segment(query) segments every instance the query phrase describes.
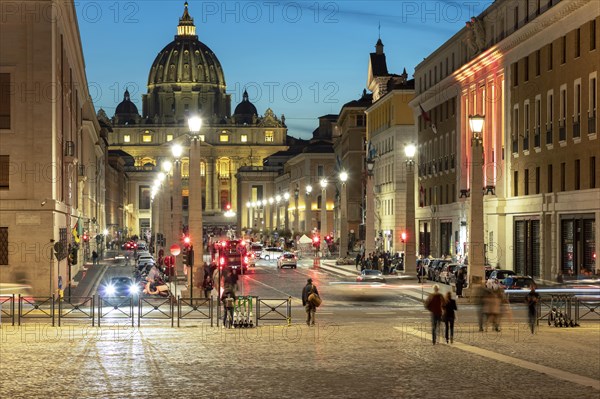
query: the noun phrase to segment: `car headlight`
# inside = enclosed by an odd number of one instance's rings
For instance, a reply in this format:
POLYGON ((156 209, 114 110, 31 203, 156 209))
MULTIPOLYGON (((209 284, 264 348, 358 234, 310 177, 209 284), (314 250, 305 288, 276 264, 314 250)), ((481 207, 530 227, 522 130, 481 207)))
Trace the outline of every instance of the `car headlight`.
POLYGON ((133 284, 129 286, 129 293, 132 295, 138 294, 139 290, 139 286, 133 284))
POLYGON ((114 285, 110 284, 105 287, 105 294, 108 295, 114 295, 116 291, 116 289, 114 285))

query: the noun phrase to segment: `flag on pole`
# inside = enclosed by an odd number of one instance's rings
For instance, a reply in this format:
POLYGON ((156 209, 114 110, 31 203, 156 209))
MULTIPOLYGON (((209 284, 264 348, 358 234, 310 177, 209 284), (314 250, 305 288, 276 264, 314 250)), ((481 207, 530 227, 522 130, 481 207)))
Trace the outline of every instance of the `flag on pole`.
POLYGON ((80 226, 80 219, 78 218, 76 223, 72 230, 73 239, 75 243, 79 244, 80 242, 80 230, 82 226, 80 226))

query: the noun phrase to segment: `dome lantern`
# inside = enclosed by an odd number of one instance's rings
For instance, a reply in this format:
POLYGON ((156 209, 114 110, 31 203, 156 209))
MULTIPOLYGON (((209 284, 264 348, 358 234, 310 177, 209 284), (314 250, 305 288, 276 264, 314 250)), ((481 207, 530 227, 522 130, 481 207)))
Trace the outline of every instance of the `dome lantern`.
POLYGON ((196 29, 193 18, 190 15, 188 11, 188 5, 187 0, 184 4, 184 12, 182 16, 179 20, 179 23, 177 29, 177 33, 178 33, 176 37, 192 37, 196 36, 196 29))

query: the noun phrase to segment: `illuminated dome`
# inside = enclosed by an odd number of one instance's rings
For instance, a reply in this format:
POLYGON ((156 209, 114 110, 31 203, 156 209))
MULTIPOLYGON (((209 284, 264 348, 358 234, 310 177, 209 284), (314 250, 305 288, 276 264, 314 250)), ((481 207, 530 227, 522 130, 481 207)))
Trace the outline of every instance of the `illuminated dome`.
POLYGON ((178 123, 185 120, 188 113, 198 113, 206 117, 215 117, 220 120, 230 112, 224 74, 221 64, 212 50, 198 39, 194 22, 188 11, 188 4, 186 1, 183 14, 179 22, 174 40, 164 47, 157 55, 151 67, 148 78, 148 93, 143 97, 144 110, 144 117, 149 118, 161 123, 178 123))

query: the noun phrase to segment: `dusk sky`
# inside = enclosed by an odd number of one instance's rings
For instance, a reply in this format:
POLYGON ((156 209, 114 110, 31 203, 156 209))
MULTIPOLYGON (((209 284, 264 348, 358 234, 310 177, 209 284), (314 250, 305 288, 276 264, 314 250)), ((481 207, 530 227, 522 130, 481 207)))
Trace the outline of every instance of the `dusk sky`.
MULTIPOLYGON (((462 28, 469 18, 482 12, 494 0, 476 1, 320 1, 298 2, 276 1, 198 1, 190 0, 189 12, 194 19, 199 39, 216 54, 224 70, 228 93, 232 94, 232 111, 240 101, 245 86, 260 115, 269 107, 279 116, 285 114, 290 136, 309 138, 318 124, 317 116, 338 112, 344 103, 359 98, 366 85, 369 55, 374 49, 380 30, 390 72, 400 74, 405 67, 411 78, 418 63, 462 28)), ((145 93, 149 70, 158 52, 174 39, 179 18, 184 11, 184 1, 145 0, 141 1, 76 1, 90 92, 97 110, 102 107, 111 117, 127 86, 141 114, 141 95, 145 93)))

